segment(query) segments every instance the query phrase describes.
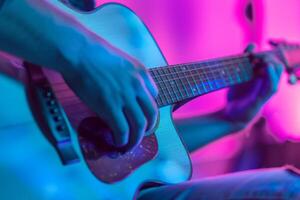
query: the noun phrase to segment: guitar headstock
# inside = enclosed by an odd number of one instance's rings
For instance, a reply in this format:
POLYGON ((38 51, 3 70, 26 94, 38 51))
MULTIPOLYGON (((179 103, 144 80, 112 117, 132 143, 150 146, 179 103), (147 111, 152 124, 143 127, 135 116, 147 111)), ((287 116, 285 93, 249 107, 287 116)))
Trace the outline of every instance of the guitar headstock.
POLYGON ((289 82, 292 84, 296 84, 299 79, 300 81, 300 44, 293 43, 289 43, 283 40, 270 40, 270 45, 279 50, 279 56, 281 61, 282 61, 286 68, 286 70, 289 75, 289 82))

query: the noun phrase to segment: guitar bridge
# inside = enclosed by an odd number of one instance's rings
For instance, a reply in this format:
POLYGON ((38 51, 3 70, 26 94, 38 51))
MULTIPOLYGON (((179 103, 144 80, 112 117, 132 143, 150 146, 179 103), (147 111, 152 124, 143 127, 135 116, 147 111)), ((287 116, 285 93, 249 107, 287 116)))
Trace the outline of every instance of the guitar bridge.
POLYGON ((61 106, 57 100, 55 95, 51 88, 51 86, 46 77, 45 77, 41 68, 28 63, 24 63, 29 75, 29 80, 28 95, 30 106, 33 112, 33 115, 39 126, 42 132, 47 139, 50 143, 55 149, 63 165, 73 164, 71 163, 79 162, 79 157, 76 152, 72 144, 71 137, 71 129, 67 123, 65 114, 61 106))

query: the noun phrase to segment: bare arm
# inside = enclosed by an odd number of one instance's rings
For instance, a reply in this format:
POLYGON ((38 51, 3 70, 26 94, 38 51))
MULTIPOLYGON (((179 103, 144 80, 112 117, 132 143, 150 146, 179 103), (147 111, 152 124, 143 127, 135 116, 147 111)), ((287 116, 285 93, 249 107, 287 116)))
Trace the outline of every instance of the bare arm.
POLYGON ((176 126, 186 145, 189 151, 191 152, 200 148, 213 141, 225 136, 236 132, 241 130, 245 127, 245 123, 233 123, 229 120, 225 118, 226 117, 222 114, 222 110, 217 112, 202 116, 198 116, 189 118, 177 119, 175 122, 176 126))
POLYGON ((153 98, 158 94, 152 80, 142 65, 119 50, 111 46, 99 36, 92 34, 72 17, 52 7, 48 1, 38 0, 6 0, 0 9, 0 50, 10 53, 33 63, 59 71, 63 76, 68 84, 82 100, 104 120, 112 130, 114 141, 117 146, 129 145, 130 148, 139 143, 145 132, 154 126, 157 114, 156 104, 153 98))
POLYGON ((256 78, 249 82, 241 85, 238 85, 230 89, 227 98, 228 102, 225 108, 217 112, 207 115, 184 119, 176 120, 176 125, 186 144, 189 151, 193 151, 215 140, 230 134, 241 130, 247 126, 247 125, 255 116, 259 112, 263 106, 277 90, 280 78, 283 68, 281 64, 272 57, 262 57, 256 67, 260 68, 259 74, 256 78))
POLYGON ((70 62, 76 62, 75 56, 76 58, 80 50, 83 46, 86 39, 84 34, 85 30, 73 19, 58 11, 45 1, 29 0, 20 1, 16 0, 10 0, 5 2, 0 11, 0 49, 10 53, 31 62, 55 69, 59 71, 64 67, 61 66, 67 66, 74 63, 67 63, 70 62), (68 51, 73 50, 74 58, 68 57, 68 51))

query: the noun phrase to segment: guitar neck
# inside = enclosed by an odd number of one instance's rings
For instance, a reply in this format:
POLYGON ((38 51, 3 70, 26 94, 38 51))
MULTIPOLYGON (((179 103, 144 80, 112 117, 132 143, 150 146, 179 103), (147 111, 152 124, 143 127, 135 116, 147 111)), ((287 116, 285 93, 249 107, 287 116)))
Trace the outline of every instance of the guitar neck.
MULTIPOLYGON (((246 82, 252 79, 253 75, 253 68, 248 54, 243 54, 241 55, 210 60, 202 62, 188 63, 165 67, 158 67, 150 69, 150 73, 154 80, 158 88, 159 92, 157 99, 156 98, 159 107, 170 105, 202 95, 211 92, 227 87, 246 82)), ((282 60, 281 52, 277 50, 261 52, 260 54, 267 54, 272 55, 282 60)))
MULTIPOLYGON (((182 64, 171 66, 158 67, 150 69, 150 74, 153 78, 158 88, 159 92, 156 101, 159 107, 171 105, 211 92, 224 88, 246 82, 252 79, 253 75, 253 68, 249 56, 245 54, 236 56, 228 57, 200 62, 182 64)), ((46 73, 48 80, 50 80, 53 90, 67 113, 72 124, 78 124, 81 120, 94 114, 72 91, 63 80, 63 79, 51 70, 46 73), (73 109, 75 105, 77 109, 73 109)), ((273 50, 260 53, 258 54, 269 54, 274 56, 283 61, 283 57, 280 50, 273 50)))

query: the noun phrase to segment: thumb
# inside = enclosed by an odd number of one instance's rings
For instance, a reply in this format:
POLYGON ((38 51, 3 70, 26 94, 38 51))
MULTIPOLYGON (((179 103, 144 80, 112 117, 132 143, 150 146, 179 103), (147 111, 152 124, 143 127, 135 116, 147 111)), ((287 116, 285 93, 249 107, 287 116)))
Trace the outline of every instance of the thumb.
POLYGON ((253 53, 255 48, 255 44, 251 43, 250 44, 249 43, 245 49, 244 48, 244 53, 253 53))

